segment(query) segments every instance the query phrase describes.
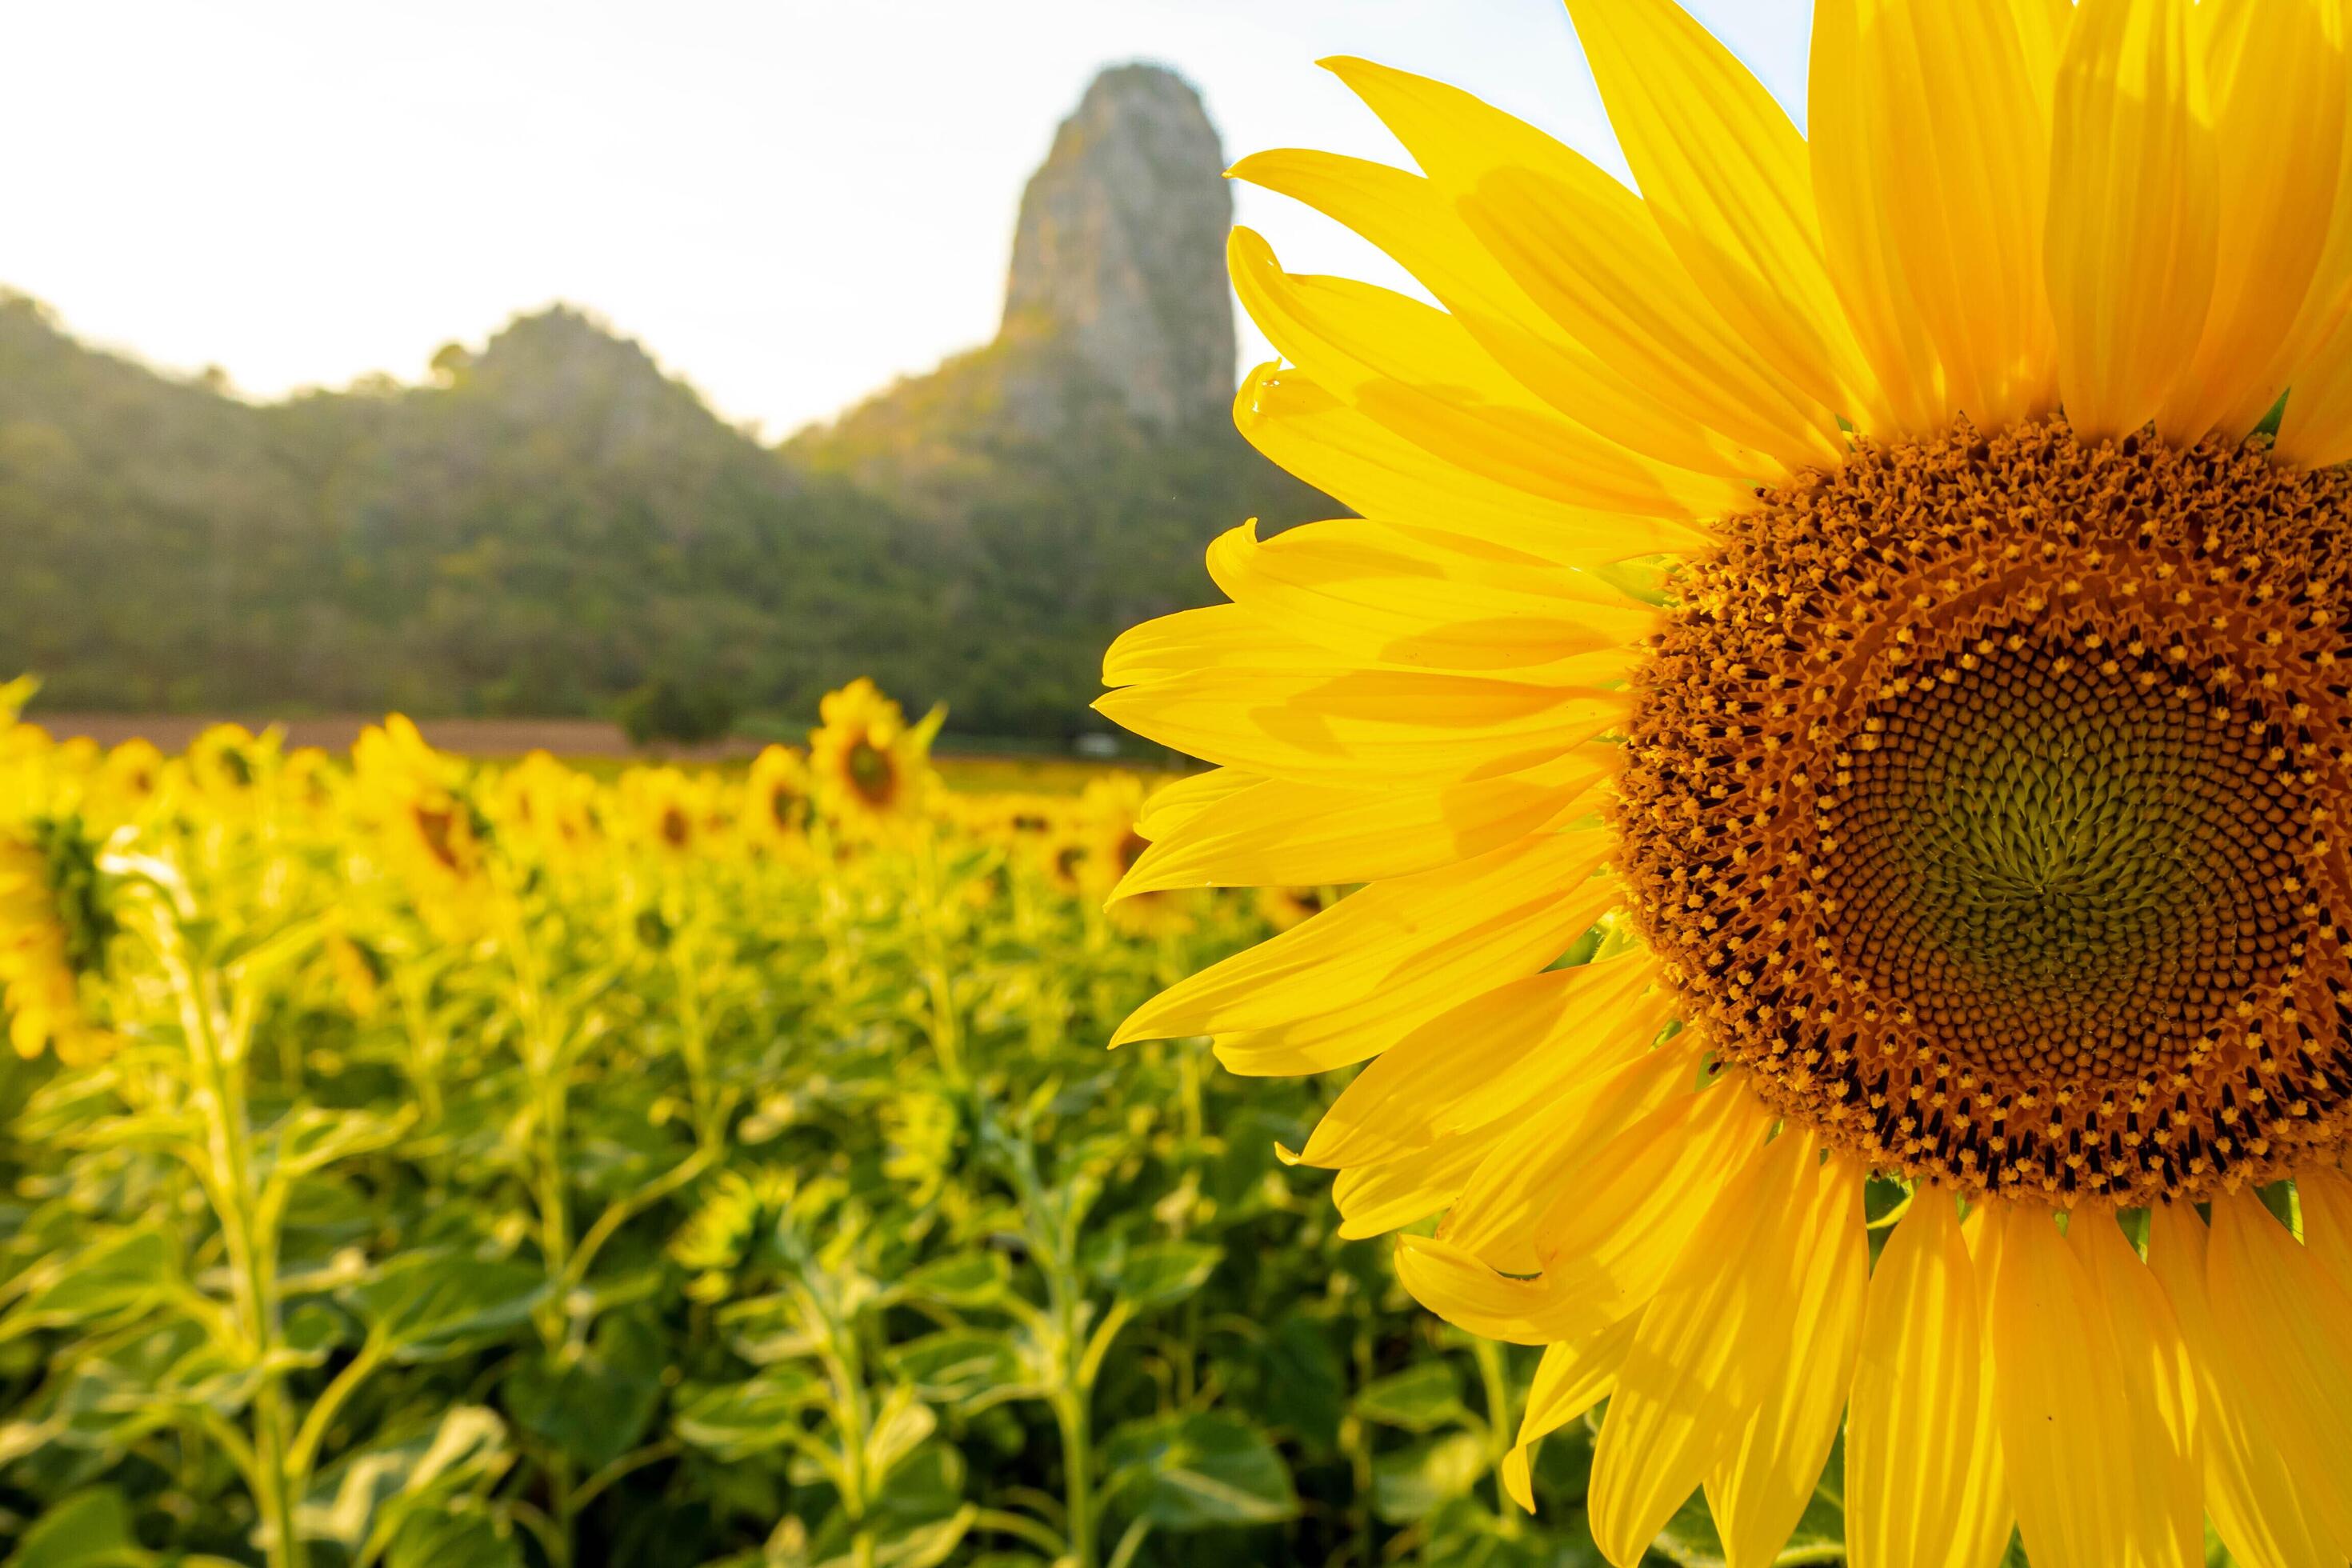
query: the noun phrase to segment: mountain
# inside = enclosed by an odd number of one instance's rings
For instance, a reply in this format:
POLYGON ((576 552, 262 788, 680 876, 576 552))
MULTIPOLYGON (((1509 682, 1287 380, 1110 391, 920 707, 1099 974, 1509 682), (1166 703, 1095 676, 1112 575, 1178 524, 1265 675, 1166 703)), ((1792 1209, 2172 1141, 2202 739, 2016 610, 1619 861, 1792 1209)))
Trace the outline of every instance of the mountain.
MULTIPOLYGON (((1003 310, 1003 337, 1053 344, 1052 358, 1073 357, 1135 417, 1161 429, 1184 429, 1223 418, 1234 392, 1234 321, 1222 257, 1234 214, 1220 142, 1197 94, 1171 71, 1130 64, 1100 73, 1057 132, 1051 153, 1024 189, 1003 310)), ((1054 389, 1050 374, 1016 385, 1014 403, 1050 433, 1054 389)))
POLYGON ((1103 645, 1133 620, 1211 596, 1199 555, 1208 538, 1247 514, 1278 526, 1330 506, 1250 452, 1230 425, 1234 323, 1221 262, 1230 212, 1216 136, 1191 88, 1159 68, 1125 65, 1097 78, 1026 189, 998 338, 773 448, 719 420, 691 388, 583 311, 562 307, 514 319, 477 354, 446 347, 419 385, 383 379, 264 405, 236 400, 215 377, 175 378, 77 342, 33 300, 0 297, 0 671, 38 670, 55 706, 124 710, 595 714, 653 678, 725 688, 740 713, 799 720, 828 685, 868 672, 917 705, 945 700, 963 732, 1066 737, 1086 727, 1103 645))

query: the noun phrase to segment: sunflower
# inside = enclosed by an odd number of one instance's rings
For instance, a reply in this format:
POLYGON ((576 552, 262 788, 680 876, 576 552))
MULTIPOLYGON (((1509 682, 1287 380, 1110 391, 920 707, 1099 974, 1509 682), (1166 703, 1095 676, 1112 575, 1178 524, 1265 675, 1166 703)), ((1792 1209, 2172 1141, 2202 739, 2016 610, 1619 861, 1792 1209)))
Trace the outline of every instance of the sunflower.
POLYGON ((101 895, 96 847, 75 819, 42 817, 13 828, 0 828, 0 992, 8 1017, 8 1038, 18 1055, 30 1059, 49 1049, 67 1066, 85 1065, 110 1054, 116 1037, 93 1018, 83 1001, 81 982, 85 976, 102 973, 116 923, 101 895))
POLYGON ((620 791, 624 817, 631 837, 664 859, 683 859, 702 851, 727 825, 710 777, 667 766, 634 769, 622 778, 620 791))
POLYGON ((155 795, 165 774, 166 762, 159 749, 144 739, 135 738, 121 742, 107 752, 93 782, 93 795, 115 816, 125 819, 137 815, 155 795))
POLYGON ((749 841, 774 847, 797 844, 803 839, 814 812, 806 758, 796 749, 771 743, 753 759, 745 783, 741 809, 742 826, 749 841))
POLYGON ((208 727, 194 739, 182 760, 184 772, 198 795, 218 805, 247 799, 275 756, 278 742, 274 730, 257 736, 238 723, 226 722, 208 727))
POLYGON ((352 771, 360 813, 374 828, 386 858, 405 884, 418 912, 439 935, 452 939, 470 934, 481 921, 488 868, 487 826, 467 792, 464 765, 433 751, 409 719, 394 713, 379 727, 366 728, 352 750, 352 771))
POLYGON ((1332 889, 1268 886, 1257 889, 1253 901, 1256 913, 1276 932, 1286 931, 1330 906, 1332 889))
POLYGON ((808 763, 819 805, 828 821, 851 837, 872 837, 922 819, 938 784, 929 760, 929 746, 945 715, 938 707, 916 726, 908 726, 898 703, 885 697, 869 679, 861 678, 824 696, 820 706, 821 727, 811 732, 808 763))
POLYGON ((571 865, 595 844, 600 833, 595 780, 564 764, 543 750, 534 750, 499 774, 490 794, 490 811, 501 836, 530 846, 534 858, 553 865, 571 865))
POLYGON ((2017 1529, 2040 1568, 2201 1562, 2206 1517, 2242 1563, 2338 1566, 2352 1555, 2352 868, 2336 838, 2352 809, 2352 208, 2344 25, 2333 0, 1819 0, 1808 141, 1726 49, 1668 0, 1569 0, 1640 195, 1528 126, 1439 83, 1350 59, 1330 65, 1406 147, 1419 172, 1305 151, 1255 155, 1234 173, 1320 210, 1389 251, 1438 302, 1286 270, 1259 237, 1237 231, 1229 259, 1245 306, 1284 358, 1246 378, 1236 417, 1259 450, 1361 514, 1210 549, 1223 603, 1136 627, 1108 653, 1104 712, 1219 767, 1163 795, 1130 886, 1370 884, 1329 910, 1147 1003, 1116 1040, 1204 1036, 1237 1074, 1360 1068, 1302 1152, 1329 1170, 1349 1237, 1441 1219, 1397 1244, 1406 1286, 1457 1326, 1544 1350, 1506 1479, 1528 1503, 1529 1445, 1603 1402, 1586 1507, 1604 1556, 1628 1565, 1702 1486, 1733 1568, 1771 1562, 1806 1507, 1841 1430, 1851 1560, 1861 1568, 1990 1568, 2017 1529))
POLYGON ((1181 934, 1193 926, 1196 911, 1183 893, 1171 889, 1134 885, 1129 876, 1150 852, 1156 832, 1152 805, 1143 780, 1131 773, 1114 773, 1090 782, 1080 798, 1075 844, 1080 854, 1067 872, 1085 894, 1104 903, 1112 926, 1130 935, 1157 936, 1181 934))

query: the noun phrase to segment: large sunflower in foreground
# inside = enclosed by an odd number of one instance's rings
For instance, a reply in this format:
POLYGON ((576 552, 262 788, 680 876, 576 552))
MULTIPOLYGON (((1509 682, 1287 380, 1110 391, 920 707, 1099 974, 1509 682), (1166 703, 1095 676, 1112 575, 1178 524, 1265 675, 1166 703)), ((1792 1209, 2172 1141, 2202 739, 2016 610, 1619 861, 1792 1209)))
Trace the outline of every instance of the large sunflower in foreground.
POLYGON ((1511 1479, 1525 1500, 1528 1445, 1605 1401, 1587 1504, 1603 1553, 1627 1565, 1701 1486, 1736 1568, 1772 1560, 1843 1429, 1851 1559, 1861 1568, 1990 1568, 2018 1525, 2037 1568, 2202 1563, 2206 1516, 2242 1564, 2339 1566, 2352 1556, 2352 237, 2343 18, 2326 0, 1819 0, 1807 142, 1738 62, 1668 0, 1570 0, 1641 197, 1558 143, 1450 88, 1352 60, 1333 67, 1404 143, 1420 174, 1312 152, 1262 153, 1235 171, 1349 225, 1408 268, 1443 309, 1349 280, 1287 275, 1256 236, 1235 235, 1232 268, 1247 308, 1284 358, 1248 379, 1237 416, 1261 450, 1362 515, 1214 545, 1209 567, 1231 602, 1139 626, 1111 650, 1106 713, 1221 766, 1154 802, 1129 888, 1370 883, 1330 910, 1147 1004, 1118 1039, 1207 1035, 1234 1072, 1291 1075, 1365 1064, 1302 1152, 1328 1169, 1351 1236, 1444 1217, 1397 1255, 1417 1298, 1465 1329, 1543 1347, 1511 1479), (1874 1173, 1909 1189, 1874 1266, 1864 1212, 1874 1173), (1614 914, 1607 955, 1557 966, 1564 949, 1614 914))

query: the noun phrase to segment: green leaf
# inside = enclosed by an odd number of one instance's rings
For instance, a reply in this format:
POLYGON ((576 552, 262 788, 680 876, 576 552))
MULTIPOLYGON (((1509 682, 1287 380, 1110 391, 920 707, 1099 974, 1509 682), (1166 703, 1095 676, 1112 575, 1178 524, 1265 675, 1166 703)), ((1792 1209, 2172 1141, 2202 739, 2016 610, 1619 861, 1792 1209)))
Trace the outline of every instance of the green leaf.
POLYGON ((513 1260, 482 1258, 454 1248, 434 1248, 397 1255, 344 1294, 349 1305, 376 1331, 385 1336, 397 1362, 420 1363, 465 1353, 495 1342, 527 1321, 550 1289, 540 1269, 513 1260))
MULTIPOLYGON (((873 1560, 877 1568, 934 1568, 953 1554, 970 1531, 979 1510, 968 1503, 946 1518, 920 1524, 896 1525, 877 1535, 873 1560)), ((827 1568, 856 1561, 855 1551, 846 1557, 831 1559, 827 1568)))
POLYGON ((903 1384, 889 1390, 877 1413, 866 1441, 865 1462, 868 1482, 878 1489, 893 1473, 937 1427, 937 1416, 917 1396, 913 1388, 903 1384))
MULTIPOLYGON (((953 1554, 970 1530, 978 1510, 961 1496, 965 1472, 959 1455, 942 1443, 925 1443, 907 1459, 887 1486, 879 1489, 861 1526, 874 1542, 876 1568, 930 1568, 953 1554)), ((804 1559, 824 1568, 854 1568, 858 1528, 837 1508, 807 1544, 804 1559)))
POLYGON ((35 1330, 72 1325, 89 1326, 132 1318, 166 1300, 179 1277, 174 1247, 160 1229, 142 1226, 104 1232, 49 1264, 8 1319, 5 1331, 9 1336, 35 1330))
POLYGON ((1711 1517, 1702 1490, 1692 1495, 1669 1521, 1652 1547, 1653 1552, 1685 1568, 1725 1568, 1725 1551, 1711 1517))
POLYGON ((522 1568, 524 1559, 517 1538, 480 1510, 454 1513, 412 1513, 404 1521, 383 1561, 385 1568, 522 1568))
POLYGON ((1224 1255, 1219 1247, 1172 1240, 1129 1248, 1118 1261, 1111 1279, 1118 1298, 1141 1311, 1179 1303, 1199 1290, 1212 1276, 1224 1255))
POLYGON ((306 1106, 295 1110, 271 1130, 271 1137, 261 1146, 264 1158, 259 1175, 266 1180, 283 1183, 320 1169, 341 1159, 393 1145, 406 1131, 416 1112, 404 1107, 390 1116, 363 1110, 306 1106))
POLYGON ((1112 1486, 1131 1510, 1161 1530, 1182 1531, 1282 1522, 1297 1514, 1297 1503, 1287 1468, 1270 1440, 1257 1427, 1222 1412, 1179 1413, 1130 1424, 1113 1433, 1104 1447, 1105 1467, 1112 1486))
POLYGON ((1421 1524, 1426 1542, 1420 1554, 1426 1563, 1445 1564, 1447 1568, 1608 1568, 1574 1513, 1547 1513, 1539 1529, 1529 1529, 1524 1516, 1498 1516, 1475 1495, 1446 1503, 1421 1524))
POLYGON ((451 1407, 431 1429, 379 1440, 336 1461, 297 1508, 297 1529, 306 1536, 334 1541, 353 1551, 371 1540, 404 1527, 409 1515, 433 1510, 446 1512, 450 1498, 473 1484, 495 1481, 510 1463, 504 1426, 494 1412, 481 1406, 461 1405, 451 1407))
POLYGON ((681 1397, 671 1425, 679 1438, 725 1462, 734 1462, 772 1450, 788 1443, 801 1431, 799 1416, 825 1398, 825 1388, 817 1377, 798 1366, 772 1366, 746 1382, 703 1388, 681 1397))
POLYGON ((1424 1435, 1450 1425, 1464 1424, 1473 1419, 1463 1403, 1459 1377, 1451 1361, 1433 1358, 1372 1382, 1359 1393, 1353 1403, 1354 1411, 1365 1420, 1424 1435))
POLYGON ((155 1562, 153 1554, 140 1548, 135 1539, 131 1510, 119 1489, 102 1485, 71 1494, 43 1512, 25 1533, 16 1552, 7 1559, 7 1568, 129 1568, 155 1562))
POLYGON ((1386 1522, 1401 1524, 1423 1520, 1444 1504, 1468 1494, 1490 1468, 1484 1437, 1473 1433, 1457 1433, 1428 1439, 1376 1458, 1373 1464, 1373 1510, 1386 1522))
POLYGON ((1001 1331, 967 1329, 941 1331, 894 1348, 889 1359, 897 1374, 911 1383, 924 1400, 976 1410, 1010 1400, 1037 1396, 1039 1390, 1031 1383, 1018 1352, 1001 1331))
POLYGON ((1257 1344, 1259 1387, 1251 1403, 1255 1414, 1297 1437, 1301 1444, 1319 1456, 1335 1452, 1340 1426, 1348 1408, 1345 1369, 1338 1340, 1344 1331, 1327 1318, 1297 1311, 1283 1319, 1273 1333, 1257 1344))
POLYGON ((1002 1303, 1010 1288, 1010 1268, 1001 1254, 971 1251, 935 1261, 910 1271, 898 1282, 898 1289, 906 1296, 960 1309, 983 1309, 1002 1303))
POLYGON ((601 1321, 590 1347, 555 1359, 543 1354, 526 1356, 504 1384, 504 1405, 520 1429, 595 1470, 619 1458, 640 1440, 654 1416, 662 1394, 663 1348, 656 1333, 634 1314, 614 1313, 601 1321))

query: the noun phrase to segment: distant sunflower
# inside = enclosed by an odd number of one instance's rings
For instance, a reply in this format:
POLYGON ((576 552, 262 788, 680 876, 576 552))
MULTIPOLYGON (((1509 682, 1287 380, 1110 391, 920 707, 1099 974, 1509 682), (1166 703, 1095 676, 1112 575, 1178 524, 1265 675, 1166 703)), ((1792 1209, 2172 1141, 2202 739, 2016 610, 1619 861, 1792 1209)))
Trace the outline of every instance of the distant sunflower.
POLYGON ((48 1050, 68 1066, 84 1065, 110 1054, 116 1037, 92 1017, 84 1002, 83 980, 102 973, 115 922, 100 893, 95 847, 76 820, 44 817, 14 828, 0 828, 0 1002, 5 1002, 10 1044, 27 1059, 48 1050))
POLYGON ((241 725, 230 721, 207 727, 190 745, 182 761, 184 773, 199 794, 220 805, 246 798, 258 783, 266 763, 275 752, 278 743, 275 731, 257 736, 241 725))
POLYGON ((801 842, 813 818, 814 805, 806 758, 795 749, 772 744, 764 748, 754 759, 745 782, 741 815, 745 835, 751 842, 772 847, 801 842))
POLYGON ((1860 1568, 1992 1568, 2017 1525, 2038 1568, 2201 1563, 2205 1516, 2242 1563, 2321 1566, 2352 1559, 2352 866, 2341 838, 2352 803, 2352 204, 2343 20, 2332 0, 1819 0, 1808 142, 1734 58, 1668 0, 1569 0, 1641 196, 1528 126, 1441 84, 1349 59, 1331 63, 1419 163, 1419 174, 1314 152, 1261 153, 1235 174, 1317 207, 1388 250, 1442 307, 1346 279, 1293 276, 1246 230, 1230 251, 1243 300, 1284 358, 1247 378, 1236 416, 1261 451, 1363 515, 1213 545, 1209 570, 1232 602, 1139 626, 1110 650, 1103 711, 1221 768, 1166 793, 1128 888, 1370 883, 1334 909, 1148 1003, 1118 1040, 1202 1035, 1243 1075, 1363 1068, 1308 1142, 1354 1237, 1444 1216, 1397 1255, 1417 1298, 1472 1331, 1545 1348, 1507 1478, 1528 1499, 1528 1445, 1606 1400, 1586 1505, 1602 1553, 1627 1565, 1702 1485, 1734 1568, 1771 1562, 1804 1510, 1843 1426, 1850 1560, 1860 1568), (1864 1213, 1874 1174, 1909 1195, 1874 1269, 1864 1213), (1553 967, 1602 917, 1622 912, 1634 950, 1553 967))
POLYGON ((883 695, 869 679, 861 678, 823 698, 820 710, 821 726, 810 735, 809 767, 820 805, 830 823, 855 838, 895 830, 923 817, 938 782, 929 759, 929 746, 944 717, 944 709, 935 709, 919 723, 908 727, 899 705, 883 695))
POLYGON ((501 836, 530 846, 535 858, 558 866, 569 865, 598 843, 602 830, 597 809, 598 788, 593 776, 565 765, 544 750, 535 750, 499 774, 490 792, 489 807, 501 836))
POLYGON ((153 798, 165 772, 165 761, 158 748, 143 739, 134 738, 114 746, 105 754, 93 791, 117 816, 133 815, 153 798))
POLYGON ((727 824, 709 777, 669 767, 635 769, 622 780, 622 799, 633 839, 664 858, 681 858, 701 852, 727 824))
POLYGON ((1254 902, 1259 916, 1276 932, 1286 931, 1328 907, 1334 901, 1330 889, 1270 886, 1258 889, 1254 902))
POLYGON ((1107 912, 1114 927, 1135 935, 1177 934, 1192 927, 1197 912, 1180 891, 1128 886, 1125 880, 1152 847, 1147 826, 1150 810, 1143 780, 1132 774, 1118 773, 1090 782, 1080 800, 1075 844, 1081 853, 1073 871, 1080 889, 1097 900, 1107 900, 1107 912))
POLYGON ((480 922, 488 860, 487 826, 466 791, 464 765, 432 750, 409 719, 394 713, 379 727, 367 728, 352 749, 352 770, 361 814, 373 824, 388 861, 407 886, 417 912, 441 935, 454 937, 469 933, 480 922))

